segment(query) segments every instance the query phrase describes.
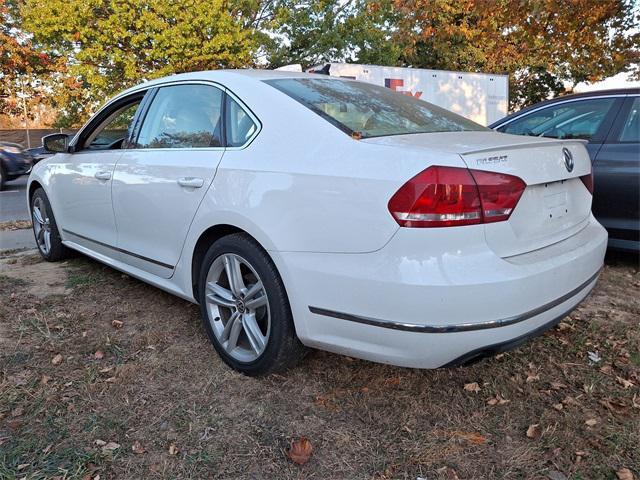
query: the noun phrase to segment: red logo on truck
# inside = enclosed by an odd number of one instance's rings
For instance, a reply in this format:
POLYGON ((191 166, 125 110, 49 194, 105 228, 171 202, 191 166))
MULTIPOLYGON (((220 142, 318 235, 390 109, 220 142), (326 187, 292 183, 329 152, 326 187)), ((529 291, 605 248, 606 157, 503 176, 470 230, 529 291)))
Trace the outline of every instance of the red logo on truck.
POLYGON ((395 78, 385 78, 385 87, 397 92, 417 98, 420 98, 423 92, 421 91, 416 91, 415 94, 410 91, 399 90, 399 88, 404 86, 404 80, 395 78))

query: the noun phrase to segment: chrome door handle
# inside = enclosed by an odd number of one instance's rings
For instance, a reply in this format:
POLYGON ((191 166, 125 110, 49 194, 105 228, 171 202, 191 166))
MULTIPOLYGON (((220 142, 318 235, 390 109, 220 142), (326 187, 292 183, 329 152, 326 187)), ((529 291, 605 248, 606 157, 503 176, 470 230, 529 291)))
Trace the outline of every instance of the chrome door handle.
POLYGON ((204 179, 197 177, 183 177, 179 179, 178 179, 177 183, 181 186, 183 187, 194 188, 198 188, 202 187, 204 183, 204 179))
POLYGON ((111 178, 111 172, 107 171, 99 171, 94 174, 94 177, 99 180, 110 180, 111 178))

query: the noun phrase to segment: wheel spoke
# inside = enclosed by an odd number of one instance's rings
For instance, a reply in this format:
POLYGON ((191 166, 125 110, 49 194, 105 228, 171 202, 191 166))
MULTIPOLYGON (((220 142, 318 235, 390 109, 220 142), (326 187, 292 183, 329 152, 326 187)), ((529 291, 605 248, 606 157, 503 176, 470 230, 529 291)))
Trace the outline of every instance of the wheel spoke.
POLYGON ((239 314, 236 310, 228 320, 220 336, 220 340, 222 344, 223 343, 226 342, 229 338, 231 330, 234 325, 234 323, 238 323, 239 314))
POLYGON ((215 293, 208 293, 206 296, 207 300, 212 303, 219 306, 229 308, 234 308, 235 306, 235 302, 221 297, 215 293))
POLYGON ((46 230, 45 229, 44 235, 45 251, 48 253, 50 251, 51 247, 51 235, 50 231, 46 230))
POLYGON ((256 320, 255 314, 245 314, 243 317, 242 325, 252 348, 256 354, 260 354, 264 348, 266 340, 259 327, 256 320))
POLYGON ((244 297, 244 300, 247 301, 251 300, 257 294, 263 289, 263 285, 261 281, 259 280, 249 288, 244 297))
POLYGON ((246 301, 245 305, 248 309, 253 310, 257 309, 258 308, 267 304, 267 296, 264 294, 247 302, 246 301))
POLYGON ((211 293, 224 300, 228 300, 229 302, 233 302, 233 293, 222 286, 217 284, 216 282, 208 282, 207 285, 207 290, 211 293))
POLYGON ((36 235, 38 236, 36 238, 39 244, 43 244, 44 240, 44 234, 45 230, 44 229, 40 227, 36 235))
POLYGON ((225 349, 230 352, 236 348, 239 336, 242 329, 242 323, 239 319, 234 322, 230 329, 229 336, 225 349))
POLYGON ((242 294, 245 287, 242 277, 240 265, 240 261, 236 257, 232 255, 224 255, 224 263, 225 269, 229 282, 232 291, 234 295, 238 297, 242 294))
POLYGON ((44 221, 40 208, 34 206, 33 211, 33 215, 38 224, 43 225, 44 225, 44 221))

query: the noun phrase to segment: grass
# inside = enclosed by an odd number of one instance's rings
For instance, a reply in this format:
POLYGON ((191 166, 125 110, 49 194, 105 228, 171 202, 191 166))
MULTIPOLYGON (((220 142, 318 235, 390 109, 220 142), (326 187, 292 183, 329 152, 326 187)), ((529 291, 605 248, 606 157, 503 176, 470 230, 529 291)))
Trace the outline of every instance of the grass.
POLYGON ((446 478, 502 479, 547 478, 550 472, 561 472, 567 479, 616 479, 616 470, 625 467, 640 475, 640 276, 636 259, 615 258, 609 262, 593 295, 557 328, 513 351, 466 368, 427 371, 396 368, 314 351, 299 366, 283 374, 257 379, 245 377, 228 369, 216 356, 201 326, 197 307, 82 257, 55 265, 6 258, 1 260, 12 277, 0 277, 0 479, 159 478, 387 479, 446 478), (301 467, 291 462, 285 455, 292 439, 307 437, 315 448, 310 461, 301 467), (541 426, 539 438, 527 438, 526 431, 532 423, 541 426), (56 278, 67 288, 46 293, 56 278), (473 393, 463 387, 477 381, 481 391, 473 393), (111 452, 103 450, 105 441, 120 445, 111 452), (49 267, 46 284, 36 272, 49 267), (601 361, 591 362, 586 352, 597 352, 601 361), (31 273, 21 282, 15 281, 27 267, 31 273), (51 363, 60 354, 62 362, 51 363))

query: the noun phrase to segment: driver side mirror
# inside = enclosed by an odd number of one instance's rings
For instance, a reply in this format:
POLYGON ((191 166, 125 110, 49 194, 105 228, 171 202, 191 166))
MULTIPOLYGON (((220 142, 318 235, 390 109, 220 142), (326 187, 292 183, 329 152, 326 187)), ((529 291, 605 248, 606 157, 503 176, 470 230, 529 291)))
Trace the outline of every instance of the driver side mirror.
POLYGON ((53 134, 47 135, 42 138, 42 143, 45 149, 50 152, 57 153, 65 153, 69 151, 69 137, 67 134, 57 133, 53 134))

